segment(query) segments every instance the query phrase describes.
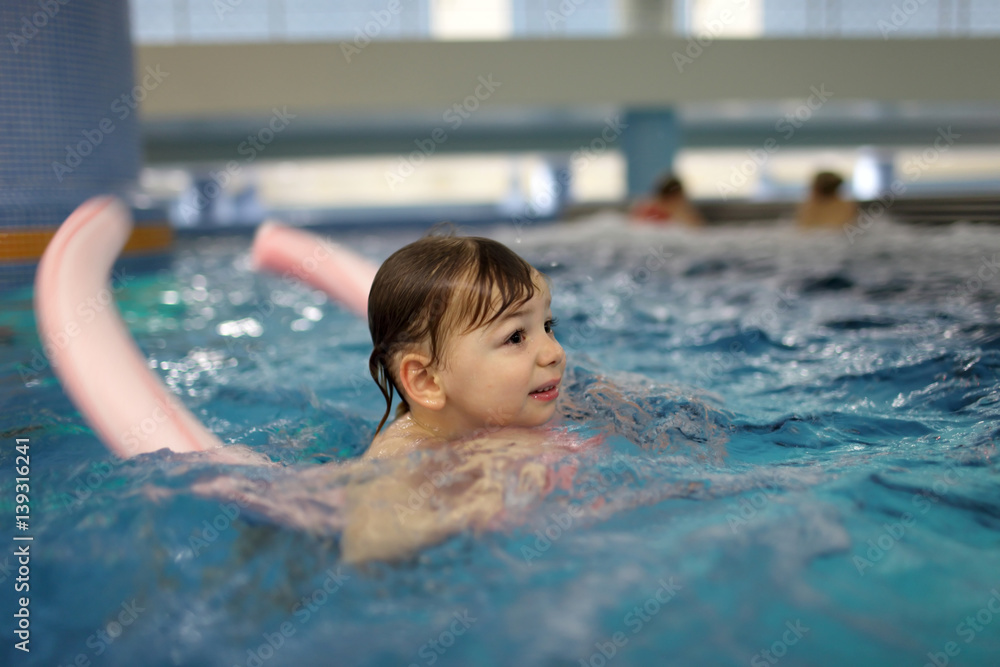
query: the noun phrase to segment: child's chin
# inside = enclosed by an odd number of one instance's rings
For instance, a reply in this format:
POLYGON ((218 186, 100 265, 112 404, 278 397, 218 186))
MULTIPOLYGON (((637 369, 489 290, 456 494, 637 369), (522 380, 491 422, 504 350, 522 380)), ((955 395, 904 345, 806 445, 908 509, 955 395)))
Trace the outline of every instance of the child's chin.
POLYGON ((553 409, 550 413, 543 417, 533 420, 529 427, 533 427, 531 428, 544 426, 552 422, 555 416, 555 412, 553 409))
POLYGON ((505 427, 520 428, 535 428, 547 425, 554 421, 556 414, 556 410, 552 409, 543 413, 530 416, 523 416, 523 418, 513 421, 505 425, 505 427))

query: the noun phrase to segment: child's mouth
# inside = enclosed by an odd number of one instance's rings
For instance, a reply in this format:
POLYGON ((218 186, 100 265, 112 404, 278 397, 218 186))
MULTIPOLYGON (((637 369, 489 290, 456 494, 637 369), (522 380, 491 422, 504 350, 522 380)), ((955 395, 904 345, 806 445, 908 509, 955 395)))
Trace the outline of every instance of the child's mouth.
POLYGON ((538 400, 547 401, 553 400, 558 397, 559 393, 558 389, 559 381, 549 383, 529 393, 530 396, 538 400))

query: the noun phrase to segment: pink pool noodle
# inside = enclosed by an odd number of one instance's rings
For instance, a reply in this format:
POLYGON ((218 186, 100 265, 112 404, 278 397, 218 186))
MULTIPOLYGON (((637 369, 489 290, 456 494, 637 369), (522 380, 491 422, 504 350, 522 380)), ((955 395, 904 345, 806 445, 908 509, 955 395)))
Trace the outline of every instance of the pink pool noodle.
POLYGON ((345 248, 319 236, 272 222, 266 222, 257 230, 252 251, 252 261, 255 269, 262 269, 295 278, 326 293, 330 297, 361 317, 367 320, 367 300, 371 285, 378 268, 375 264, 345 248))
MULTIPOLYGON (((202 451, 223 446, 178 400, 149 369, 146 361, 128 332, 113 301, 109 281, 113 264, 131 232, 131 218, 125 206, 113 197, 98 197, 85 202, 64 222, 48 246, 39 265, 35 285, 35 313, 44 350, 68 395, 107 447, 118 456, 127 457, 164 448, 179 452, 202 451)), ((323 291, 355 313, 366 318, 368 290, 378 267, 356 254, 317 236, 270 222, 259 229, 252 252, 256 267, 292 276, 323 291)))
POLYGON ((68 395, 106 446, 118 456, 125 457, 166 448, 179 452, 201 451, 219 447, 222 443, 179 402, 148 367, 147 362, 121 320, 109 281, 113 263, 127 240, 132 226, 130 212, 114 197, 96 197, 82 204, 61 226, 41 257, 35 284, 35 313, 43 348, 68 395))

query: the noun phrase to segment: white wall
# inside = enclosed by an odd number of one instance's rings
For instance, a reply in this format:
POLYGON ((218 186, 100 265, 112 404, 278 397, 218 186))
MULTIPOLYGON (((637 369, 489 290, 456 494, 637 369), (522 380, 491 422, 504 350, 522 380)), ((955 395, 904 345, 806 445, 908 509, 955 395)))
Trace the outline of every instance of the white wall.
POLYGON ((1000 39, 837 40, 720 40, 703 47, 687 38, 648 38, 483 42, 374 42, 345 57, 342 43, 293 43, 151 46, 137 47, 137 75, 140 81, 149 66, 168 75, 142 102, 144 120, 216 119, 269 113, 272 107, 286 107, 292 113, 321 115, 372 110, 389 112, 442 111, 476 93, 486 94, 479 77, 500 84, 490 93, 489 106, 568 107, 600 105, 651 106, 700 101, 802 99, 823 85, 838 100, 863 99, 890 101, 1000 101, 1000 88, 994 81, 1000 66, 1000 39))

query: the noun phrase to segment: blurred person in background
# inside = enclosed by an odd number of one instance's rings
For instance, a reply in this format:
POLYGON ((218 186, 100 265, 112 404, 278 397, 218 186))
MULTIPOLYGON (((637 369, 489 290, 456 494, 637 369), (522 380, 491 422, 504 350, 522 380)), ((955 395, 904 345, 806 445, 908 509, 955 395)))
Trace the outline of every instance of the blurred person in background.
POLYGON ((656 185, 654 197, 641 200, 632 207, 630 217, 633 222, 642 224, 665 225, 679 224, 691 227, 702 227, 705 223, 704 218, 686 197, 682 183, 674 174, 667 174, 660 178, 656 185))
POLYGON ((815 175, 808 198, 798 209, 796 215, 797 226, 801 229, 840 229, 853 223, 857 219, 858 209, 856 203, 841 197, 839 191, 843 183, 843 178, 834 172, 822 171, 815 175))

